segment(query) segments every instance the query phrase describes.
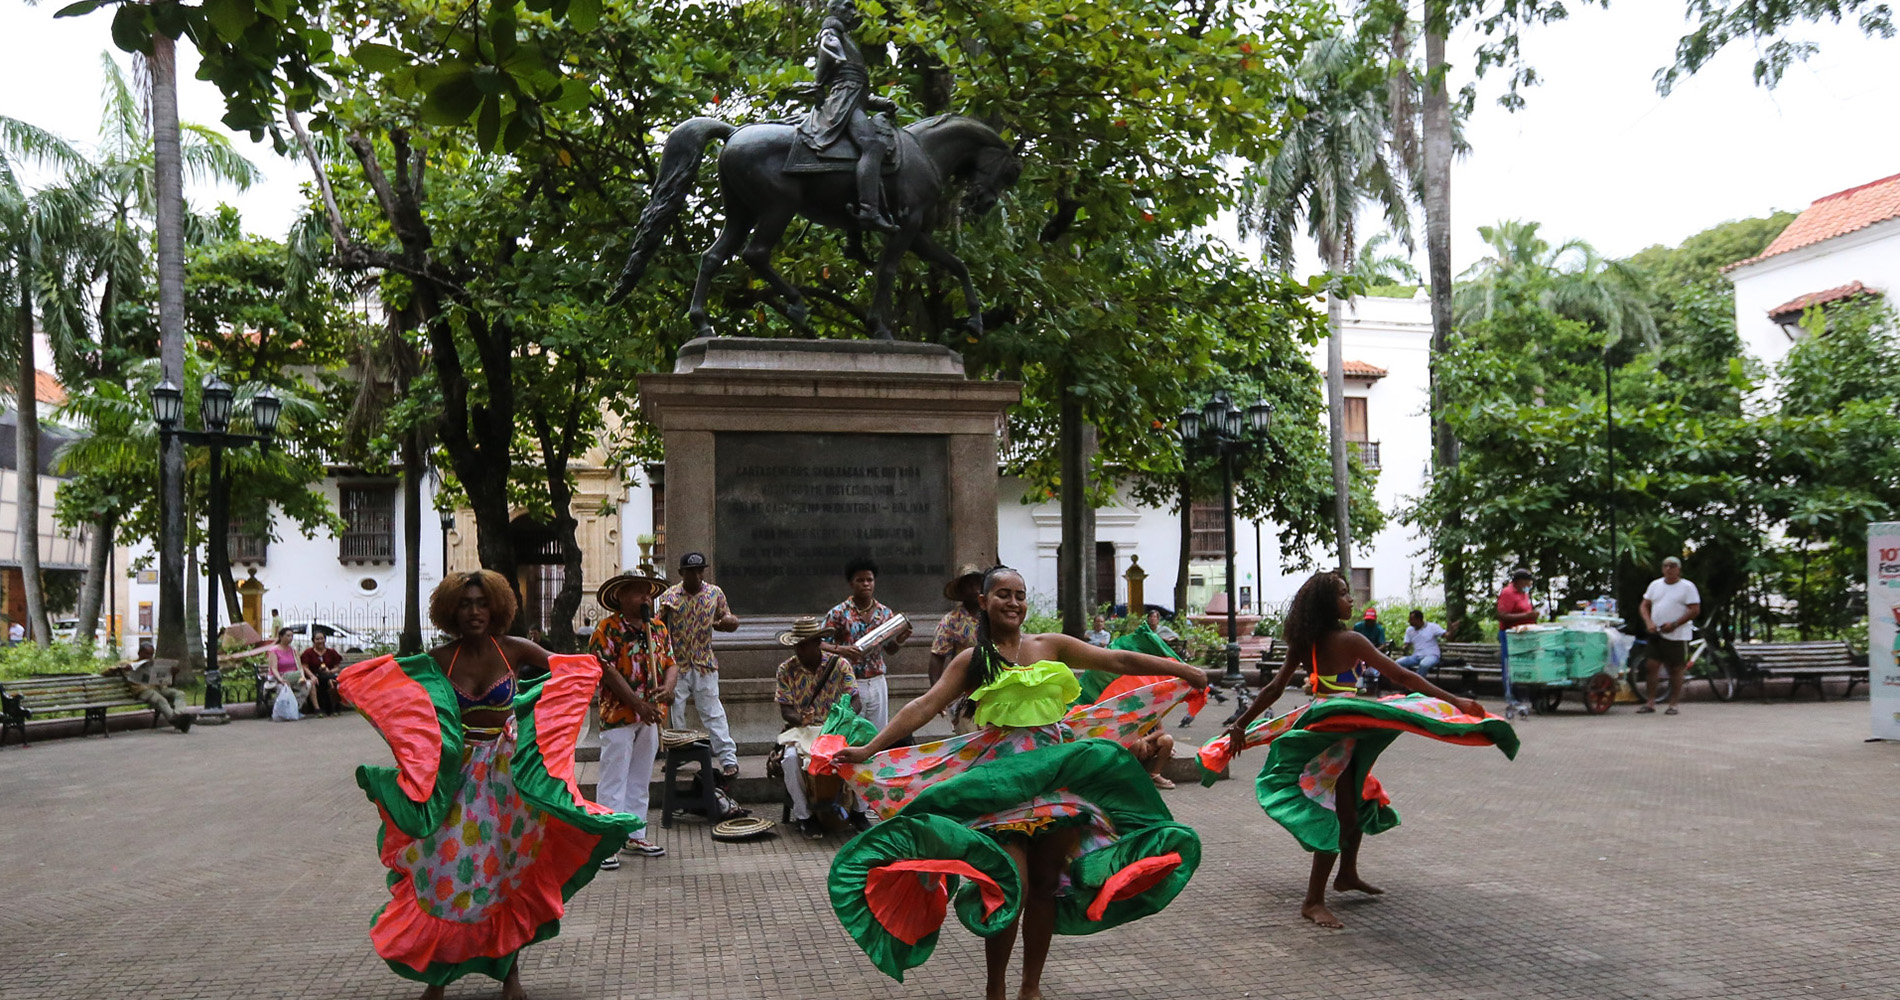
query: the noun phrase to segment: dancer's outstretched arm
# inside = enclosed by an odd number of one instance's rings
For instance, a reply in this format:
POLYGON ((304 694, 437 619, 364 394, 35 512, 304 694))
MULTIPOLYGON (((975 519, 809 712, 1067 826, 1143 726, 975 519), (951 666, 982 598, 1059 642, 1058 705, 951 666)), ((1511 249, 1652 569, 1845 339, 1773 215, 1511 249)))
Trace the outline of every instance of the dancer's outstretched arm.
POLYGON ((1206 670, 1175 659, 1136 652, 1099 647, 1065 634, 1051 633, 1034 637, 1047 648, 1052 645, 1059 655, 1054 657, 1073 669, 1096 670, 1122 675, 1137 676, 1161 675, 1181 678, 1196 687, 1207 687, 1208 679, 1206 670))
POLYGON ((936 683, 925 694, 907 703, 869 743, 855 747, 847 747, 834 756, 835 761, 846 764, 861 763, 877 753, 909 738, 913 733, 938 715, 958 697, 967 691, 966 681, 973 650, 965 649, 952 660, 936 683))
POLYGON ((1466 714, 1483 717, 1485 712, 1481 704, 1475 699, 1452 695, 1422 676, 1391 659, 1358 633, 1349 633, 1333 641, 1346 643, 1346 653, 1358 661, 1377 669, 1381 675, 1412 692, 1422 694, 1451 703, 1466 714))
POLYGON ((1282 695, 1299 665, 1289 648, 1286 658, 1274 676, 1263 688, 1252 704, 1231 724, 1227 732, 1231 739, 1236 752, 1243 747, 1246 728, 1282 695))

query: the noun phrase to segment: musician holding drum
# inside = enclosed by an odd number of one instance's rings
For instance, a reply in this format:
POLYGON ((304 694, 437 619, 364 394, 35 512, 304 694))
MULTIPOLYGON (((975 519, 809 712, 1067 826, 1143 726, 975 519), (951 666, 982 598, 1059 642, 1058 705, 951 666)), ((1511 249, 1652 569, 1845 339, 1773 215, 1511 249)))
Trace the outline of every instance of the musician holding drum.
POLYGON ((824 837, 827 824, 836 824, 848 810, 853 826, 864 826, 863 812, 851 809, 849 793, 836 775, 813 776, 806 772, 805 762, 812 745, 819 735, 828 711, 842 698, 848 698, 854 712, 860 705, 853 667, 840 655, 826 650, 823 640, 829 634, 815 617, 802 617, 778 637, 780 644, 792 647, 794 655, 780 663, 776 672, 776 703, 786 727, 778 736, 778 757, 796 826, 813 839, 824 837), (821 815, 814 816, 814 803, 821 815))
POLYGON ((902 617, 875 598, 877 564, 868 557, 858 557, 846 565, 845 575, 851 586, 851 596, 829 610, 822 627, 832 635, 836 644, 828 647, 852 663, 863 708, 860 714, 881 730, 888 722, 889 712, 885 656, 897 652, 913 630, 907 622, 898 622, 894 631, 874 636, 871 643, 860 642, 871 632, 902 617))

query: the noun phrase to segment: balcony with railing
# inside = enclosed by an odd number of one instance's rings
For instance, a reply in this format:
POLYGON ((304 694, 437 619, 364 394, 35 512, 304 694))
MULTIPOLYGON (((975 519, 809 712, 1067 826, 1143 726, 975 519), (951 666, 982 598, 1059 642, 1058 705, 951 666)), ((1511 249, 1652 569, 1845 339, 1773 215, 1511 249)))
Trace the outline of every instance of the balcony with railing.
POLYGON ((1381 469, 1380 442, 1372 441, 1348 441, 1348 445, 1359 459, 1363 467, 1371 472, 1381 469))
POLYGON ((395 532, 394 487, 341 487, 339 508, 346 528, 338 537, 339 560, 343 562, 395 562, 395 532))
POLYGON ((235 565, 263 565, 267 563, 268 536, 260 532, 253 532, 240 525, 233 525, 226 535, 226 541, 229 561, 235 565))

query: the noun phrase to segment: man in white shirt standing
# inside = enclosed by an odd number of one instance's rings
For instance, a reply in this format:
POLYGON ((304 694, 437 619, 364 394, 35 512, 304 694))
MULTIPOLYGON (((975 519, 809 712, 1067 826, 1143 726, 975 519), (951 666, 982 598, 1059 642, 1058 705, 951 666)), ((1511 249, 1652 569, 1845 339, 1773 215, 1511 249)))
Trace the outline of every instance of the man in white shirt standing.
POLYGON ((1427 622, 1422 611, 1413 609, 1409 614, 1408 625, 1403 637, 1403 642, 1411 647, 1411 653, 1398 659, 1398 664, 1421 674, 1431 671, 1440 663, 1442 656, 1440 641, 1446 630, 1435 623, 1427 622))
POLYGON ((1696 586, 1682 577, 1682 567, 1679 559, 1672 556, 1662 560, 1662 576, 1648 586, 1641 604, 1642 615, 1649 635, 1646 664, 1648 701, 1637 713, 1654 713, 1660 667, 1668 666, 1672 686, 1665 715, 1678 715, 1677 705, 1685 683, 1689 641, 1693 635, 1693 622, 1700 614, 1700 596, 1696 586))

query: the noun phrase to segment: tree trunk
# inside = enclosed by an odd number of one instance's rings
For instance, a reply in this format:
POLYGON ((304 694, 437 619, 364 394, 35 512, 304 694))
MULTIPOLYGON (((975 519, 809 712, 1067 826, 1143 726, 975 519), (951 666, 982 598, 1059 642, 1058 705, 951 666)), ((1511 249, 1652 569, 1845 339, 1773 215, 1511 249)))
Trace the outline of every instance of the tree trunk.
MULTIPOLYGON (((1180 540, 1176 581, 1173 593, 1173 606, 1176 616, 1184 615, 1187 602, 1192 545, 1192 510, 1191 505, 1190 474, 1185 467, 1181 479, 1179 510, 1180 540)), ((1131 609, 1130 614, 1142 614, 1139 610, 1131 609)))
MULTIPOLYGON (((176 41, 157 31, 148 62, 152 82, 151 103, 156 196, 155 212, 161 378, 183 387, 184 378, 184 294, 183 203, 179 129, 176 98, 176 41)), ((184 546, 186 533, 184 444, 175 438, 161 450, 159 477, 159 600, 156 654, 161 661, 177 662, 187 655, 184 546)))
POLYGON ((104 595, 110 573, 110 560, 118 516, 111 512, 102 512, 92 525, 88 541, 88 566, 80 592, 75 641, 80 642, 88 641, 98 630, 100 612, 104 603, 104 595))
MULTIPOLYGON (((1458 462, 1458 445, 1446 419, 1440 366, 1448 351, 1452 325, 1451 300, 1453 290, 1450 251, 1450 169, 1452 153, 1452 124, 1445 53, 1449 23, 1445 0, 1426 0, 1424 25, 1426 72, 1423 102, 1423 208, 1425 216, 1432 325, 1430 373, 1430 403, 1434 449, 1434 479, 1452 476, 1458 462)), ((1455 505, 1446 505, 1434 541, 1443 578, 1447 620, 1456 623, 1466 619, 1466 582, 1462 549, 1457 540, 1462 532, 1461 514, 1455 505)))
POLYGON ((1089 567, 1094 559, 1093 533, 1088 522, 1088 493, 1089 442, 1080 402, 1069 391, 1066 381, 1059 406, 1059 441, 1061 472, 1061 543, 1059 551, 1058 594, 1063 632, 1079 637, 1086 634, 1093 597, 1089 589, 1089 567))
POLYGON ((200 611, 199 564, 196 544, 190 544, 185 553, 186 583, 183 598, 183 614, 185 621, 183 636, 187 650, 184 661, 200 669, 204 666, 203 618, 200 611))
MULTIPOLYGON (((1335 497, 1334 523, 1339 571, 1350 587, 1352 576, 1352 542, 1350 522, 1350 473, 1345 436, 1343 353, 1343 300, 1336 288, 1328 293, 1328 368, 1326 378, 1328 402, 1329 439, 1335 497)), ((1343 278, 1345 271, 1344 243, 1336 240, 1330 250, 1328 265, 1336 279, 1343 278)))
POLYGON ((399 651, 404 655, 413 655, 423 650, 421 619, 420 567, 423 465, 419 431, 412 430, 404 435, 403 451, 404 530, 404 622, 399 641, 399 651))
POLYGON ((20 300, 17 321, 16 420, 17 552, 23 584, 29 637, 43 647, 51 645, 50 626, 46 612, 40 566, 39 533, 40 494, 40 458, 33 323, 32 276, 27 257, 23 254, 19 262, 20 300))

